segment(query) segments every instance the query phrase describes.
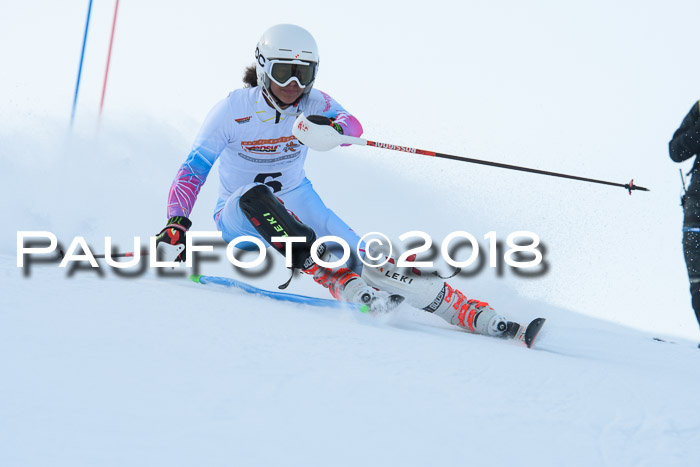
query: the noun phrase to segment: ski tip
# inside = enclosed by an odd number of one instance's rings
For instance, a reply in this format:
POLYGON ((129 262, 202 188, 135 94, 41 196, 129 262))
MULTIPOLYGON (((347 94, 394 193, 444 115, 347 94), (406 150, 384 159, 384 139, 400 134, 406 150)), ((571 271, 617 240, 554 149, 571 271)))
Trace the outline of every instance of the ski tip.
POLYGON ((189 279, 196 283, 201 283, 201 281, 202 275, 197 275, 193 274, 189 276, 189 279))
POLYGON ((534 342, 542 328, 546 320, 545 318, 536 318, 528 325, 525 334, 525 343, 528 348, 532 348, 534 342))
POLYGON ((392 294, 389 299, 393 309, 397 307, 404 301, 404 297, 400 295, 396 294, 392 294))

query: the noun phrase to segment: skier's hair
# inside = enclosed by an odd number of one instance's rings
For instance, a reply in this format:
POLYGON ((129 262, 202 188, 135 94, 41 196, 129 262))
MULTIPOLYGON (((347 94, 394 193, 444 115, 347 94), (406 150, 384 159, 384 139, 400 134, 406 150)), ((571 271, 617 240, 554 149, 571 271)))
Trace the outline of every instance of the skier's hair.
POLYGON ((250 87, 254 87, 258 85, 257 80, 256 64, 254 63, 246 67, 244 71, 243 80, 246 88, 250 87))

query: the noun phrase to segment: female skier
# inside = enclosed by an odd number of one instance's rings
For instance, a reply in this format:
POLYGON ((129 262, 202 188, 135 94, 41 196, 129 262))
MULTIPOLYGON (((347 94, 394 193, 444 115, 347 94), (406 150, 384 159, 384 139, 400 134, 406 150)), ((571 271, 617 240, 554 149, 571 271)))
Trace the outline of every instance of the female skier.
MULTIPOLYGON (((255 51, 255 65, 247 68, 244 78, 246 87, 232 92, 210 111, 195 140, 190 154, 180 168, 169 191, 167 210, 168 223, 156 238, 158 242, 184 246, 186 231, 193 225, 188 218, 201 188, 214 162, 219 159, 219 196, 214 212, 214 220, 226 242, 241 236, 257 237, 285 255, 287 244, 271 241, 272 237, 304 237, 307 241, 292 243, 290 250, 293 269, 299 269, 327 288, 337 300, 369 305, 371 310, 388 310, 404 299, 411 305, 439 315, 448 322, 478 333, 497 336, 510 333, 513 327, 484 302, 470 299, 435 275, 423 273, 414 268, 398 269, 392 257, 381 267, 364 267, 358 256, 351 256, 346 264, 332 268, 320 267, 311 257, 311 246, 320 236, 335 235, 346 241, 355 253, 360 237, 322 201, 305 175, 304 164, 308 148, 325 150, 334 145, 332 135, 342 134, 359 137, 363 131, 360 122, 330 96, 313 87, 318 70, 319 56, 316 42, 310 33, 298 25, 280 24, 270 28, 262 36, 255 51), (304 127, 302 144, 292 131, 304 127)), ((318 258, 329 263, 335 261, 334 253, 322 243, 316 251, 318 258)), ((185 251, 177 260, 184 260, 185 251)))

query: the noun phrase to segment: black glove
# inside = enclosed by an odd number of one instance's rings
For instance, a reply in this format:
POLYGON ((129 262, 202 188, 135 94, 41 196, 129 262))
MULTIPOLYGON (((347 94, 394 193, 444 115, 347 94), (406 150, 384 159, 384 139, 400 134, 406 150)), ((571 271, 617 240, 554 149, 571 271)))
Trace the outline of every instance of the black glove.
MULTIPOLYGON (((166 227, 156 236, 156 245, 162 243, 166 243, 170 245, 186 245, 186 231, 192 226, 192 222, 187 217, 181 216, 174 216, 168 220, 166 227)), ((186 252, 184 249, 175 259, 175 261, 180 262, 186 261, 186 252)))
POLYGON ((342 135, 344 134, 342 127, 332 119, 328 117, 321 115, 311 115, 306 118, 310 122, 319 125, 327 125, 333 127, 336 131, 342 135))

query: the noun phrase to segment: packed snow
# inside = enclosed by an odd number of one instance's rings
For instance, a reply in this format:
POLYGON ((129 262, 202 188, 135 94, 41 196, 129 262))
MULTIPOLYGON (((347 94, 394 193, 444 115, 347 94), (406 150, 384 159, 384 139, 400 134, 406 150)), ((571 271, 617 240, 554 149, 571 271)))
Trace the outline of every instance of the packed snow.
MULTIPOLYGON (((668 159, 666 142, 698 97, 695 25, 700 9, 698 2, 591 2, 575 5, 547 2, 392 3, 358 2, 349 5, 307 2, 302 9, 285 1, 262 7, 238 3, 149 1, 120 4, 105 110, 98 124, 97 114, 113 10, 112 2, 95 2, 74 129, 68 126, 88 2, 4 5, 0 23, 0 45, 5 73, 0 76, 0 143, 4 227, 0 237, 0 466, 246 465, 679 465, 700 464, 699 331, 690 303, 681 245, 678 167, 668 159), (110 235, 120 251, 132 251, 135 235, 143 244, 164 226, 167 190, 209 108, 236 86, 263 29, 280 22, 300 23, 316 36, 322 57, 317 87, 331 94, 362 121, 367 139, 626 183, 631 179, 652 191, 627 194, 624 190, 358 146, 308 154, 306 172, 325 202, 359 233, 381 231, 396 241, 402 233, 421 229, 438 243, 454 230, 471 232, 488 255, 486 234, 494 230, 502 243, 512 231, 536 232, 544 244, 545 272, 527 278, 508 268, 473 267, 449 282, 520 323, 542 316, 548 320, 532 351, 510 342, 465 333, 434 316, 405 306, 381 316, 283 303, 186 280, 190 272, 239 278, 271 290, 289 278, 281 257, 269 250, 267 262, 249 274, 228 264, 220 243, 190 271, 169 271, 166 278, 149 268, 121 275, 105 265, 59 268, 55 254, 17 268, 17 231, 52 231, 65 249, 76 236, 84 237, 95 255, 104 252, 104 238, 110 235)), ((218 174, 213 171, 192 214, 195 230, 211 230, 218 174)), ((307 277, 294 277, 288 292, 329 297, 307 277)))

